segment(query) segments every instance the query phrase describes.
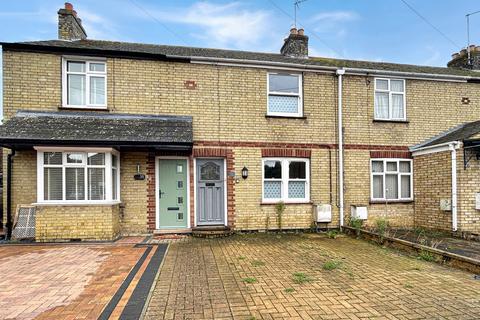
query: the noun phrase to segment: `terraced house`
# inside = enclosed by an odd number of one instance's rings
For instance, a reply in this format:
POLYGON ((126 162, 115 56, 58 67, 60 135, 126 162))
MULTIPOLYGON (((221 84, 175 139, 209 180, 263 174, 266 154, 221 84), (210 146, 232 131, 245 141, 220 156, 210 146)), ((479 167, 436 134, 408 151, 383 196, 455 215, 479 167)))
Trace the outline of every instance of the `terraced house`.
POLYGON ((449 67, 444 68, 308 57, 308 39, 303 30, 292 29, 278 54, 90 40, 71 4, 58 11, 58 40, 3 43, 4 122, 0 129, 0 143, 4 148, 5 195, 4 222, 10 228, 19 206, 30 206, 35 214, 35 237, 37 241, 82 240, 112 240, 123 234, 143 234, 157 232, 187 232, 216 229, 249 230, 278 229, 278 203, 283 201, 282 228, 287 229, 306 229, 318 222, 321 227, 336 228, 349 222, 352 215, 372 223, 381 216, 400 227, 422 226, 471 234, 480 234, 480 167, 478 156, 480 105, 480 74, 473 70, 478 64, 476 47, 469 48, 471 58, 467 62, 466 51, 456 54, 449 67))

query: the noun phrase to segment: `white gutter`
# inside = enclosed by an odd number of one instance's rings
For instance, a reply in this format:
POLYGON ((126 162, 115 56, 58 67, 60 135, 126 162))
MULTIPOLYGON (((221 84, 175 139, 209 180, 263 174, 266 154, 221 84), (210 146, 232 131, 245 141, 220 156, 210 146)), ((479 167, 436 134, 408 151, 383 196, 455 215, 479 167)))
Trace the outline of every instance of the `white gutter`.
POLYGON ((343 150, 343 87, 342 89, 343 81, 343 76, 345 73, 345 69, 339 69, 335 72, 338 78, 338 133, 338 165, 339 187, 339 204, 340 226, 341 229, 344 225, 344 187, 343 150))
POLYGON ((452 222, 452 231, 457 231, 457 225, 458 227, 457 218, 457 166, 456 151, 459 147, 459 144, 456 142, 450 144, 451 156, 451 190, 451 200, 452 222))
POLYGON ((447 142, 434 145, 416 148, 410 148, 410 152, 412 153, 412 156, 417 156, 429 154, 434 153, 451 150, 450 147, 453 144, 459 144, 459 142, 457 141, 449 141, 451 142, 447 142))
MULTIPOLYGON (((204 64, 208 64, 215 63, 224 65, 244 67, 258 67, 269 68, 273 67, 280 68, 292 68, 297 70, 301 70, 313 72, 328 72, 335 73, 338 67, 302 64, 298 63, 292 63, 268 61, 241 59, 208 57, 169 55, 167 55, 168 58, 185 58, 190 59, 191 63, 204 64)), ((360 75, 364 76, 373 75, 377 75, 399 77, 410 79, 416 79, 431 80, 455 82, 466 82, 467 80, 474 79, 480 80, 480 77, 464 76, 456 75, 425 73, 409 72, 359 68, 342 68, 347 75, 360 75)))

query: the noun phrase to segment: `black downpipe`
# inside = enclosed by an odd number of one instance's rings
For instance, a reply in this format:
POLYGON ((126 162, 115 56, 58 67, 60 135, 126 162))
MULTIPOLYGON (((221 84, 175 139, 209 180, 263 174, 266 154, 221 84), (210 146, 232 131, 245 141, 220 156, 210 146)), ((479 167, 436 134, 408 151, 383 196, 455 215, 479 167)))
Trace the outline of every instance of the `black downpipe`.
POLYGON ((7 230, 6 237, 8 241, 11 237, 12 233, 12 223, 13 225, 12 218, 12 172, 13 158, 15 155, 15 151, 13 148, 11 152, 7 156, 7 195, 6 193, 7 199, 6 198, 7 204, 6 203, 7 214, 7 219, 6 226, 7 230))

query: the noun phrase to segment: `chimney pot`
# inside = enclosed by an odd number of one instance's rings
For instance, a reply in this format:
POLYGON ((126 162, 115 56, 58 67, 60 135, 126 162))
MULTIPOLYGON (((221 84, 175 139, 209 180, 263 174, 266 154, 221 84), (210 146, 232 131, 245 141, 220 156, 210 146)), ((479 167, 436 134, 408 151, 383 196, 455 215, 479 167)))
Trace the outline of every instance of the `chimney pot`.
POLYGON ((452 54, 452 59, 446 64, 450 68, 470 70, 480 70, 480 53, 479 48, 475 45, 471 45, 466 48, 464 48, 459 52, 452 54), (467 50, 471 51, 470 52, 470 61, 468 58, 467 50))
POLYGON ((291 27, 289 36, 284 40, 284 43, 280 51, 282 55, 291 57, 300 58, 308 58, 308 36, 304 35, 304 30, 302 29, 297 30, 295 27, 291 27))
POLYGON ((70 2, 66 2, 64 7, 58 11, 58 38, 64 40, 82 40, 87 38, 87 35, 82 25, 81 19, 77 15, 77 11, 73 10, 73 6, 70 2))

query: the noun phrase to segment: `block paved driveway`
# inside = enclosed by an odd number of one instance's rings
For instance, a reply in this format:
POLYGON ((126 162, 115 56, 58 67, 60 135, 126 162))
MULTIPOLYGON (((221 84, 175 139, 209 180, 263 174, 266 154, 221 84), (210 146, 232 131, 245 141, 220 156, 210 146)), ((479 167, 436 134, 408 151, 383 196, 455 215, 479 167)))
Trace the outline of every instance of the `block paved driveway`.
POLYGON ((480 319, 480 280, 474 280, 472 274, 403 255, 360 240, 342 237, 333 240, 320 235, 278 235, 258 234, 254 235, 239 235, 222 239, 189 239, 171 243, 147 310, 146 319, 465 319, 480 319), (325 262, 332 262, 327 267, 333 265, 332 270, 324 270, 325 262))
MULTIPOLYGON (((144 252, 145 248, 135 248, 134 244, 139 242, 144 238, 129 238, 112 243, 100 244, 59 244, 24 246, 16 246, 12 245, 0 246, 0 319, 97 319, 105 307, 144 252)), ((112 314, 112 318, 119 317, 145 266, 149 262, 147 258, 138 275, 133 280, 112 314)))

